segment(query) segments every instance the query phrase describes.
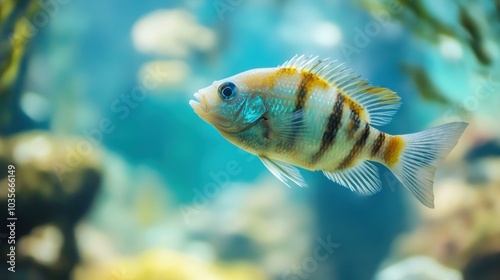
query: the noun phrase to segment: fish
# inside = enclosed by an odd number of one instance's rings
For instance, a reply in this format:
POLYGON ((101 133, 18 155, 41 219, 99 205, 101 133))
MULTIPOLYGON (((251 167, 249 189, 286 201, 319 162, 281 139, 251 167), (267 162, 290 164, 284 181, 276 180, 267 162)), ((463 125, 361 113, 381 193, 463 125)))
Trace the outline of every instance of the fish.
POLYGON ((298 168, 313 171, 321 171, 331 181, 363 195, 372 195, 381 191, 381 183, 375 161, 386 166, 405 187, 425 206, 434 209, 433 179, 438 165, 454 148, 468 124, 464 122, 453 122, 411 134, 392 135, 375 128, 388 124, 401 105, 401 98, 392 90, 372 85, 336 60, 320 59, 316 56, 297 55, 277 67, 252 69, 227 78, 215 81, 210 85, 197 91, 189 104, 200 118, 215 128, 228 141, 250 153, 258 156, 268 170, 288 187, 295 185, 302 187, 308 186, 298 168))

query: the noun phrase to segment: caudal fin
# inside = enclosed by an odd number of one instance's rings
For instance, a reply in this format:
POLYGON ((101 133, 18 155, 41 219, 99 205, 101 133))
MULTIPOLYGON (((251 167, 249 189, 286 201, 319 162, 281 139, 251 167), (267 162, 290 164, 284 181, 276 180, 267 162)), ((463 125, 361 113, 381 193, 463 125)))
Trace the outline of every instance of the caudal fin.
POLYGON ((464 122, 453 122, 416 133, 411 134, 401 135, 404 140, 405 146, 397 163, 390 168, 393 173, 403 184, 407 188, 417 197, 417 199, 429 208, 434 208, 434 199, 433 188, 434 174, 438 164, 446 157, 455 146, 468 124, 464 122))

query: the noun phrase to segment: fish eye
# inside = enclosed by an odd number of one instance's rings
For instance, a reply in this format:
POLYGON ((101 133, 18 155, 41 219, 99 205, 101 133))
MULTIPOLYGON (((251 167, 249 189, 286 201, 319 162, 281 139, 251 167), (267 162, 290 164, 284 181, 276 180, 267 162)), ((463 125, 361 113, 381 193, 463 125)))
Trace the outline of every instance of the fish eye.
POLYGON ((234 83, 230 82, 225 82, 219 86, 218 91, 220 98, 224 100, 228 100, 234 98, 238 92, 238 89, 234 83))

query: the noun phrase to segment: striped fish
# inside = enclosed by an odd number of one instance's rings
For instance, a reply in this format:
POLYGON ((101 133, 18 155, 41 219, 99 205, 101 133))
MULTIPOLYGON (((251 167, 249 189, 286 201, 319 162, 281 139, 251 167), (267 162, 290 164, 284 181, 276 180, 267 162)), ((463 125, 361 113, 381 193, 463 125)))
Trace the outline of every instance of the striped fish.
POLYGON ((214 127, 230 142, 259 157, 272 174, 288 186, 296 184, 302 187, 308 186, 295 166, 310 170, 321 170, 328 179, 364 195, 373 195, 382 189, 377 169, 372 162, 382 163, 426 206, 434 208, 433 179, 437 164, 444 159, 455 145, 468 124, 461 122, 450 123, 413 134, 391 135, 375 128, 389 122, 400 106, 400 97, 391 90, 371 85, 335 61, 322 60, 315 57, 296 56, 276 68, 253 69, 219 81, 193 94, 196 100, 191 100, 190 104, 199 116, 214 127))

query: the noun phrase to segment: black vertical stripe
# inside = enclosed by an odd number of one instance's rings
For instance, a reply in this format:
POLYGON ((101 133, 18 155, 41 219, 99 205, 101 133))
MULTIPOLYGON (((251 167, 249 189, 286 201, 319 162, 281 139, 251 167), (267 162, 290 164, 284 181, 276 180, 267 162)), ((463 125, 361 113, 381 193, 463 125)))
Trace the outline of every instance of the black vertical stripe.
POLYGON ((371 152, 371 156, 374 157, 379 151, 385 140, 385 133, 381 132, 379 132, 379 134, 377 138, 373 144, 372 147, 371 152))
POLYGON ((356 111, 351 108, 350 117, 350 121, 348 133, 349 138, 352 138, 357 130, 359 129, 360 125, 360 120, 359 115, 356 111))
POLYGON ((328 150, 334 143, 339 129, 341 125, 341 121, 343 113, 343 109, 345 98, 342 93, 338 92, 336 100, 332 109, 332 111, 328 118, 328 121, 325 127, 322 138, 319 150, 315 154, 312 159, 312 162, 317 162, 328 150))
POLYGON ((295 112, 299 111, 303 109, 307 100, 311 87, 312 80, 311 73, 303 72, 302 71, 301 80, 297 90, 297 94, 294 111, 295 112))
POLYGON ((297 129, 301 127, 300 125, 303 121, 303 113, 297 113, 304 109, 306 103, 311 91, 312 85, 314 81, 314 77, 313 74, 306 72, 301 72, 301 80, 299 84, 297 89, 297 93, 295 103, 295 107, 293 111, 293 115, 290 119, 290 126, 294 129, 292 134, 290 138, 282 144, 287 149, 292 149, 295 145, 296 141, 297 129))
POLYGON ((369 124, 365 124, 365 127, 360 137, 353 147, 349 153, 339 165, 337 169, 342 170, 348 167, 350 167, 356 157, 365 145, 370 133, 370 128, 369 124))

